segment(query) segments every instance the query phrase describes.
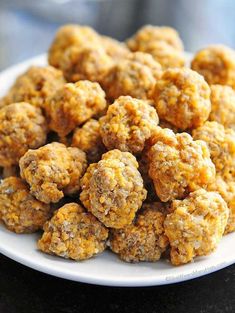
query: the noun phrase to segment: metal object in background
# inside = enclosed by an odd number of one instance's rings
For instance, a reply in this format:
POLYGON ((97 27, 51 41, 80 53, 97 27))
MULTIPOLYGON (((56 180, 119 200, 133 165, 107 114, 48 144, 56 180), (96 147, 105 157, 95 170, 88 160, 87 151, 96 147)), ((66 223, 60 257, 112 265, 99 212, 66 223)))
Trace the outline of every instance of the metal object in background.
POLYGON ((112 36, 118 39, 123 40, 135 32, 138 28, 144 24, 168 25, 177 28, 185 44, 186 50, 194 51, 211 43, 223 43, 235 47, 235 0, 178 0, 42 0, 38 1, 26 0, 0 0, 0 69, 5 68, 11 64, 18 62, 35 55, 46 51, 52 39, 57 28, 61 25, 67 23, 73 23, 86 24, 90 25, 100 32, 104 34, 112 36))

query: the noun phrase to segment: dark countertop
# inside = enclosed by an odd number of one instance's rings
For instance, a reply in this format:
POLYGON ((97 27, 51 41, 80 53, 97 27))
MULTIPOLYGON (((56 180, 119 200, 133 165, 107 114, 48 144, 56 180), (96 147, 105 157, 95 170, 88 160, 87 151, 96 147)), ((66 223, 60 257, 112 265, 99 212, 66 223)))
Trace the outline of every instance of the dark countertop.
POLYGON ((108 312, 129 313, 133 312, 138 313, 163 313, 173 312, 202 313, 220 313, 235 312, 235 265, 229 267, 225 269, 201 278, 182 283, 172 285, 156 287, 134 288, 118 288, 97 286, 77 283, 60 279, 32 270, 13 261, 3 256, 0 256, 0 313, 65 313, 108 312))

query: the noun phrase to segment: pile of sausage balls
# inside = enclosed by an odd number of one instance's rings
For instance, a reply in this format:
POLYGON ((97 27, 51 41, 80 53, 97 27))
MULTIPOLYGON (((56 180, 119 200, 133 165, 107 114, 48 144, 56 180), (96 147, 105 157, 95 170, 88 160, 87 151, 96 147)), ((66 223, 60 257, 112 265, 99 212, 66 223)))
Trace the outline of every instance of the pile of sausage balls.
POLYGON ((209 46, 195 54, 190 65, 183 50, 183 44, 177 32, 170 27, 144 26, 124 43, 99 34, 91 28, 77 25, 66 25, 59 29, 49 49, 48 58, 49 65, 43 67, 33 66, 17 78, 10 90, 0 101, 0 165, 2 169, 2 179, 0 185, 0 219, 7 228, 16 233, 42 232, 37 244, 40 250, 46 253, 78 261, 90 258, 109 248, 126 262, 150 261, 155 262, 162 258, 169 259, 174 266, 192 262, 195 257, 208 255, 214 251, 223 236, 235 230, 235 51, 222 45, 209 46))

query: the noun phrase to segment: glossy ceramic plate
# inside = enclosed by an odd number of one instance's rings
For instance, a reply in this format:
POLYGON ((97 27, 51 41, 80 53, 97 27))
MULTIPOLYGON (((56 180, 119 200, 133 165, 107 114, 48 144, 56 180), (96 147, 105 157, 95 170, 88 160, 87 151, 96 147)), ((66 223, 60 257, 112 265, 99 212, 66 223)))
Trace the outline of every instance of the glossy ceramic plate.
MULTIPOLYGON (((10 258, 20 263, 39 271, 59 277, 71 280, 95 284, 113 286, 145 286, 169 284, 183 281, 199 277, 213 272, 228 266, 235 262, 235 251, 234 247, 235 237, 235 233, 225 236, 219 246, 216 252, 207 257, 196 258, 194 262, 183 266, 173 267, 171 264, 164 260, 154 263, 149 263, 129 264, 119 260, 117 256, 108 251, 92 259, 82 262, 78 262, 67 260, 57 257, 44 254, 37 250, 36 242, 38 238, 38 234, 22 235, 17 235, 7 230, 4 226, 0 225, 0 252, 10 258)), ((25 71, 31 65, 46 65, 46 56, 42 55, 10 68, 0 74, 0 97, 3 96, 18 75, 25 71)))

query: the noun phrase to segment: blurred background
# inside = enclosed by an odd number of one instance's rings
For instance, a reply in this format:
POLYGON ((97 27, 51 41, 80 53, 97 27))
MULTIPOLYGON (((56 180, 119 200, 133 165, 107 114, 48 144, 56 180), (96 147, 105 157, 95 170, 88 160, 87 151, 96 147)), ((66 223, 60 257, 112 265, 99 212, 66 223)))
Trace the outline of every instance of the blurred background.
POLYGON ((193 52, 211 43, 223 43, 235 48, 235 0, 41 0, 37 1, 29 0, 0 0, 0 70, 5 68, 12 64, 16 63, 46 51, 58 27, 63 24, 70 23, 86 24, 91 26, 101 33, 112 36, 120 40, 123 40, 131 35, 141 26, 145 24, 168 25, 176 28, 179 32, 184 42, 186 50, 193 52))

